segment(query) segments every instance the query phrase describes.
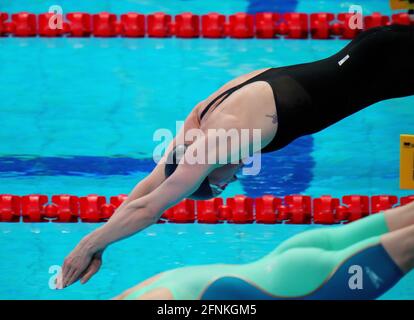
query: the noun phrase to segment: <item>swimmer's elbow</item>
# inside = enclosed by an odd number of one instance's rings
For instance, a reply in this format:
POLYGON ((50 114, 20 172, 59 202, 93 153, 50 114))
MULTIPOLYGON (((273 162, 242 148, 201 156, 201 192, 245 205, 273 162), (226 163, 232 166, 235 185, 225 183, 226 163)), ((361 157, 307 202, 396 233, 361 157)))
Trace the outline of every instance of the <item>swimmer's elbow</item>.
POLYGON ((131 202, 127 205, 127 209, 131 215, 133 215, 142 222, 149 225, 157 222, 159 218, 159 214, 154 206, 153 206, 148 202, 147 202, 143 200, 145 199, 141 198, 131 202))

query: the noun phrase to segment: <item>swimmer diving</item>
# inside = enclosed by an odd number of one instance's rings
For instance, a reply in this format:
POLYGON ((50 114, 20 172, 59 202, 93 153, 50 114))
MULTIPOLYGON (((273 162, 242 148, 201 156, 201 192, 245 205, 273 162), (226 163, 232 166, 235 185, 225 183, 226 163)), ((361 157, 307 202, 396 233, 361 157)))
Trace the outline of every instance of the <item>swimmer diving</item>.
MULTIPOLYGON (((162 159, 148 176, 137 184, 128 197, 105 224, 83 238, 65 260, 61 275, 57 281, 58 288, 64 288, 78 281, 85 283, 100 269, 104 252, 110 244, 131 236, 157 222, 164 211, 185 198, 207 199, 219 196, 243 166, 243 155, 278 151, 300 137, 318 132, 380 101, 414 95, 414 26, 390 25, 364 31, 337 53, 324 59, 302 64, 256 70, 232 80, 195 106, 187 117, 181 130, 168 147, 162 159), (213 129, 235 130, 256 129, 261 131, 260 144, 252 137, 235 150, 228 145, 212 143, 213 139, 208 133, 213 129), (194 163, 186 162, 186 154, 197 154, 197 150, 206 150, 205 158, 211 153, 227 156, 228 163, 205 161, 194 163), (187 131, 198 129, 205 134, 188 140, 187 131)), ((414 206, 409 205, 332 230, 318 230, 301 234, 285 242, 264 258, 247 266, 229 267, 225 265, 194 268, 194 278, 184 277, 185 269, 169 271, 148 281, 117 298, 180 299, 228 299, 328 297, 343 271, 341 266, 356 259, 365 262, 382 280, 382 285, 369 287, 362 298, 375 298, 401 279, 414 265, 414 242, 402 249, 401 241, 404 237, 414 239, 414 206), (289 267, 300 272, 304 265, 310 266, 318 276, 311 274, 298 285, 294 285, 295 277, 291 277, 292 283, 277 281, 288 260, 289 267), (276 280, 272 284, 259 276, 263 270, 269 270, 267 276, 276 280), (375 270, 372 259, 380 261, 381 268, 375 270), (338 271, 325 282, 332 268, 338 271)), ((349 292, 335 292, 337 299, 348 298, 349 292)))

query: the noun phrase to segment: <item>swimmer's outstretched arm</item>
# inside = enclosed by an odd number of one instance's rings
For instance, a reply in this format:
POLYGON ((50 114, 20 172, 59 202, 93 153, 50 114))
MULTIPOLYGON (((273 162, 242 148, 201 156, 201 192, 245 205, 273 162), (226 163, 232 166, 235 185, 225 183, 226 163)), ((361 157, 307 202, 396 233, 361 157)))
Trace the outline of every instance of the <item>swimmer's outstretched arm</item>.
POLYGON ((196 190, 210 171, 213 166, 205 164, 188 164, 184 163, 177 168, 176 172, 163 182, 160 186, 150 193, 129 203, 104 225, 98 229, 89 236, 90 241, 95 250, 100 250, 112 243, 127 237, 138 232, 152 224, 156 223, 164 211, 188 196, 196 190))
MULTIPOLYGON (((164 180, 157 188, 148 194, 131 201, 118 210, 111 218, 108 222, 81 240, 80 242, 65 260, 62 270, 62 274, 57 281, 57 288, 63 288, 73 283, 86 274, 88 278, 90 277, 88 269, 96 264, 94 256, 103 252, 107 246, 115 242, 128 237, 157 222, 164 211, 180 201, 194 192, 209 173, 217 167, 217 165, 205 164, 194 164, 184 163, 179 165, 177 169, 169 178, 164 180)), ((200 150, 207 144, 207 136, 198 140, 189 147, 187 151, 194 155, 195 150, 200 150)))
MULTIPOLYGON (((183 126, 166 150, 164 158, 162 158, 152 172, 144 179, 139 182, 130 193, 127 198, 115 212, 112 216, 110 220, 112 220, 122 212, 130 210, 133 205, 128 206, 133 202, 155 191, 165 180, 164 165, 166 157, 173 148, 176 142, 183 143, 179 141, 184 141, 184 137, 187 130, 199 127, 197 112, 197 110, 204 102, 202 101, 196 106, 186 119, 183 126)), ((94 253, 88 266, 81 275, 81 282, 84 283, 88 281, 99 269, 101 265, 102 256, 104 249, 100 249, 94 253)), ((88 249, 86 248, 90 246, 88 239, 93 235, 89 235, 83 239, 72 253, 68 257, 65 261, 62 274, 67 275, 68 266, 73 263, 74 253, 78 251, 88 252, 94 248, 88 249)), ((68 285, 68 282, 62 280, 63 276, 57 277, 57 287, 62 288, 68 285)), ((68 276, 64 276, 65 280, 68 276)), ((135 205, 139 203, 136 201, 135 205)))

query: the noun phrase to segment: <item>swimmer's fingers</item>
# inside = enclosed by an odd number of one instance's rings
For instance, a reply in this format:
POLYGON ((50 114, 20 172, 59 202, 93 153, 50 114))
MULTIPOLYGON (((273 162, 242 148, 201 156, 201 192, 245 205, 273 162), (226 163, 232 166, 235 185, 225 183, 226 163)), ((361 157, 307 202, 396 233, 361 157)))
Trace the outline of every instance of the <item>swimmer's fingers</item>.
POLYGON ((63 289, 63 279, 62 272, 60 272, 56 278, 55 281, 55 288, 58 289, 63 289))
POLYGON ((64 265, 62 269, 63 275, 63 287, 66 287, 72 284, 78 280, 80 276, 87 268, 90 263, 91 259, 91 257, 83 257, 85 256, 79 257, 75 256, 75 258, 70 257, 66 259, 65 260, 64 265))
POLYGON ((90 264, 82 276, 80 282, 83 284, 87 282, 92 276, 98 272, 102 264, 102 258, 101 260, 102 254, 95 256, 90 264))
POLYGON ((63 265, 60 277, 58 277, 57 286, 58 289, 63 289, 66 285, 66 279, 68 279, 70 274, 71 270, 69 263, 67 260, 65 260, 63 265))
POLYGON ((63 286, 66 287, 70 285, 76 280, 77 276, 80 273, 76 268, 70 267, 69 266, 66 276, 64 276, 63 286))

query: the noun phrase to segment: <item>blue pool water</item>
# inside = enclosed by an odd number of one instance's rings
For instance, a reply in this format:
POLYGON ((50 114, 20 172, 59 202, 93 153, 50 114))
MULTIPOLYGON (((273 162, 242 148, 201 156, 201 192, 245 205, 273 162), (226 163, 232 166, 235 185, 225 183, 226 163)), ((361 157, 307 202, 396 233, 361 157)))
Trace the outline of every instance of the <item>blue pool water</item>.
MULTIPOLYGON (((0 193, 28 194, 33 193, 55 194, 68 193, 79 195, 97 193, 107 196, 127 192, 153 168, 152 151, 156 144, 151 137, 158 128, 175 129, 175 120, 182 120, 195 104, 232 78, 256 69, 306 62, 326 57, 345 45, 346 41, 286 40, 262 40, 96 39, 38 39, 0 38, 0 58, 2 62, 0 82, 0 193)), ((0 228, 0 299, 107 299, 157 272, 183 265, 220 262, 241 263, 259 258, 285 239, 296 233, 317 226, 259 225, 155 225, 134 237, 113 245, 106 253, 102 270, 86 286, 76 285, 62 291, 49 290, 49 266, 59 264, 82 237, 99 225, 93 224, 2 224, 0 228)), ((254 196, 270 193, 280 195, 299 193, 312 195, 377 194, 387 193, 401 196, 411 193, 398 188, 399 155, 399 134, 412 133, 412 122, 414 97, 379 103, 315 135, 302 138, 278 153, 263 156, 261 176, 240 180, 236 185, 229 187, 224 196, 242 193, 254 196)), ((350 3, 330 1, 189 1, 103 1, 39 1, 5 0, 0 5, 0 10, 12 13, 25 10, 37 13, 46 11, 49 5, 60 3, 65 11, 110 12, 119 13, 133 11, 148 13, 161 10, 174 14, 186 11, 201 13, 216 11, 228 14, 240 11, 256 12, 262 10, 314 12, 320 11, 345 12, 350 3)), ((414 299, 413 274, 384 296, 393 299, 414 299)), ((360 1, 366 14, 376 11, 389 14, 388 1, 360 1)))

